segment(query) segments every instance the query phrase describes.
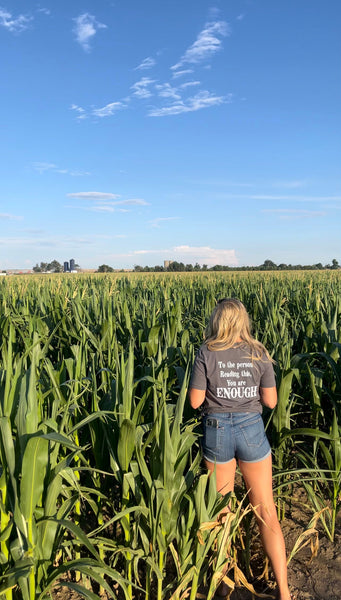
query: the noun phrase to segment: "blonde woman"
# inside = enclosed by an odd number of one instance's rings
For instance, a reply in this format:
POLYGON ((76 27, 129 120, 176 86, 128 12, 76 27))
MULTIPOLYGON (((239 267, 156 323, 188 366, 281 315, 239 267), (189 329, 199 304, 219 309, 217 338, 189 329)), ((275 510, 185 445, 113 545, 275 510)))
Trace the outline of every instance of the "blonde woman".
MULTIPOLYGON (((205 341, 196 355, 190 382, 189 397, 192 408, 203 408, 203 452, 205 463, 210 473, 216 468, 217 491, 223 494, 233 491, 236 466, 237 461, 245 482, 251 504, 257 508, 257 518, 264 549, 271 562, 278 589, 278 600, 288 600, 292 598, 288 589, 285 545, 278 519, 272 491, 272 467, 271 450, 265 433, 261 414, 263 405, 273 409, 277 403, 277 395, 272 361, 265 347, 252 337, 249 316, 242 302, 233 298, 228 298, 219 301, 212 314, 205 332, 205 341)), ((224 595, 224 585, 221 585, 217 594, 224 595)))

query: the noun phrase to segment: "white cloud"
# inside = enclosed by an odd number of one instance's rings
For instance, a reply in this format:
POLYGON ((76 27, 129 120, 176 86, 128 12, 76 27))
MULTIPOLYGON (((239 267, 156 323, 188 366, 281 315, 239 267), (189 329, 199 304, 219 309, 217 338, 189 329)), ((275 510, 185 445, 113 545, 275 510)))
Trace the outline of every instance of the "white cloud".
POLYGON ((246 14, 242 13, 240 14, 235 18, 239 21, 242 21, 245 17, 245 15, 246 14))
POLYGON ((105 213, 122 212, 130 212, 130 209, 125 207, 142 206, 149 206, 148 202, 141 198, 123 199, 117 200, 121 197, 116 194, 100 192, 79 192, 77 193, 71 193, 67 194, 67 197, 72 198, 76 198, 80 200, 88 200, 95 203, 90 206, 67 206, 67 208, 72 208, 78 210, 92 211, 105 213))
POLYGON ((177 88, 173 87, 168 83, 163 83, 165 84, 157 85, 155 86, 158 91, 158 95, 161 97, 168 98, 172 98, 176 100, 182 99, 178 92, 177 88))
POLYGON ((287 195, 270 195, 260 194, 254 195, 242 194, 227 194, 223 193, 222 197, 230 199, 248 199, 253 200, 276 201, 309 202, 329 202, 341 201, 341 196, 319 196, 287 195))
POLYGON ((156 63, 155 59, 151 57, 148 57, 144 59, 134 70, 146 70, 152 68, 156 63))
POLYGON ((302 188, 307 186, 309 182, 306 180, 274 180, 244 181, 222 180, 216 179, 206 180, 201 179, 197 180, 193 180, 190 182, 200 185, 205 185, 225 187, 236 187, 255 188, 260 187, 268 189, 275 188, 291 189, 295 189, 302 188))
POLYGON ((57 172, 61 173, 65 173, 70 175, 73 176, 78 177, 83 176, 87 176, 91 175, 91 172, 86 171, 70 170, 57 170, 57 172))
POLYGON ((171 67, 172 70, 176 71, 186 63, 195 64, 207 59, 221 49, 222 43, 218 36, 223 37, 230 34, 230 30, 228 24, 224 21, 214 21, 206 24, 203 30, 199 34, 195 42, 189 47, 181 58, 179 62, 171 67))
POLYGON ((269 184, 275 187, 279 187, 287 189, 295 189, 299 188, 304 187, 308 184, 306 180, 296 180, 288 181, 290 180, 286 181, 275 181, 269 184))
POLYGON ((120 101, 112 102, 102 107, 96 108, 92 108, 87 111, 82 107, 76 104, 71 104, 70 110, 77 112, 77 120, 83 120, 91 116, 102 118, 107 117, 114 115, 117 111, 122 110, 127 108, 127 102, 129 102, 129 97, 127 97, 124 102, 120 101))
POLYGON ((217 264, 233 266, 238 266, 238 260, 234 249, 229 250, 225 249, 215 249, 208 246, 204 247, 194 247, 186 245, 165 249, 158 249, 148 250, 144 249, 131 251, 123 254, 112 254, 111 258, 133 258, 137 256, 150 255, 155 255, 155 260, 159 261, 161 256, 170 260, 175 260, 179 262, 189 262, 193 264, 197 262, 200 264, 205 264, 209 266, 213 266, 217 264))
POLYGON ((60 168, 56 165, 52 163, 44 162, 32 162, 32 167, 41 174, 48 172, 48 171, 60 174, 64 174, 72 176, 86 176, 90 175, 90 172, 77 170, 72 170, 64 168, 60 168))
POLYGON ((33 17, 24 15, 20 15, 14 18, 11 13, 6 10, 7 9, 0 8, 0 26, 2 26, 6 29, 12 33, 20 33, 28 28, 30 23, 33 19, 33 17))
POLYGON ((24 218, 21 216, 19 216, 8 213, 0 213, 0 220, 21 220, 24 218))
POLYGON ((51 10, 47 8, 41 7, 43 8, 37 8, 37 12, 39 12, 48 16, 51 14, 51 10))
POLYGON ((238 260, 235 253, 235 250, 219 249, 215 249, 208 246, 198 247, 193 247, 185 245, 174 247, 173 252, 177 257, 183 257, 183 260, 191 258, 193 262, 197 262, 200 264, 206 264, 209 266, 213 266, 217 264, 234 266, 238 264, 238 260))
POLYGON ((133 91, 133 95, 139 98, 147 98, 151 96, 152 96, 152 94, 148 88, 151 84, 155 82, 155 80, 153 80, 147 77, 143 77, 142 79, 131 86, 131 88, 133 91))
POLYGON ((100 201, 101 200, 114 200, 120 197, 119 195, 111 193, 107 193, 94 191, 90 191, 88 192, 68 193, 66 197, 81 199, 100 201))
POLYGON ((321 217, 327 214, 323 211, 318 211, 299 209, 265 209, 261 212, 278 215, 281 220, 286 220, 301 219, 321 217))
POLYGON ((159 227, 161 222, 170 221, 179 219, 179 217, 158 217, 160 218, 156 218, 150 221, 150 223, 153 228, 157 228, 159 227))
POLYGON ((64 205, 64 208, 84 211, 89 212, 97 212, 102 213, 106 212, 109 213, 120 212, 124 213, 131 212, 131 210, 123 208, 117 207, 115 203, 105 202, 100 203, 96 203, 90 206, 64 205))
POLYGON ((70 110, 72 110, 76 112, 77 114, 77 119, 82 120, 87 118, 87 116, 84 108, 81 107, 75 104, 72 104, 70 108, 70 110))
POLYGON ((90 51, 90 41, 96 34, 99 29, 108 28, 105 24, 98 22, 94 16, 88 13, 84 13, 73 19, 75 24, 73 31, 76 36, 77 41, 86 52, 90 51))
POLYGON ((118 102, 112 102, 101 108, 93 109, 93 115, 101 118, 103 117, 112 116, 116 111, 124 109, 128 106, 127 105, 120 101, 116 101, 118 102))
POLYGON ((193 73, 194 72, 193 69, 186 69, 184 70, 174 71, 172 76, 173 76, 174 79, 184 75, 193 73))
POLYGON ((120 201, 115 204, 127 205, 146 206, 151 204, 142 199, 137 198, 135 199, 129 199, 120 201))
POLYGON ((59 235, 56 237, 51 236, 47 237, 29 237, 25 238, 21 237, 14 237, 0 238, 0 245, 5 246, 12 246, 16 248, 25 247, 50 247, 57 248, 69 246, 77 246, 80 244, 85 245, 90 244, 94 244, 99 236, 77 237, 65 236, 59 235))
POLYGON ((42 162, 35 162, 33 163, 32 164, 33 168, 40 173, 43 173, 47 171, 56 169, 57 167, 56 165, 52 163, 42 162))
POLYGON ((179 86, 180 88, 185 89, 189 87, 196 86, 200 85, 202 83, 199 81, 192 81, 184 83, 179 86))
POLYGON ((108 204, 106 205, 96 205, 91 207, 83 208, 88 211, 101 212, 108 212, 112 213, 115 212, 116 209, 112 206, 108 204))
POLYGON ((155 117, 159 117, 179 114, 183 113, 196 111, 201 109, 219 105, 233 101, 231 95, 225 96, 216 96, 207 91, 203 91, 194 96, 174 103, 169 106, 165 107, 151 109, 147 116, 155 117))
POLYGON ((117 206, 121 205, 136 206, 145 206, 149 205, 149 203, 142 199, 128 199, 124 200, 108 201, 104 199, 101 201, 102 207, 103 205, 108 206, 117 206))

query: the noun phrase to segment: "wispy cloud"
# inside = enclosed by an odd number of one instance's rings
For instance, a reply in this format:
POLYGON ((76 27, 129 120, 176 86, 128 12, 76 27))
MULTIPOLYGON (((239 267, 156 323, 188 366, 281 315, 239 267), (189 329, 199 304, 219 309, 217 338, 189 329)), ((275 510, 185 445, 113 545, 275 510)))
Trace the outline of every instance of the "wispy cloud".
POLYGON ((164 84, 157 85, 155 86, 158 91, 158 95, 161 97, 168 98, 172 98, 176 100, 177 100, 181 99, 181 95, 179 95, 178 90, 177 88, 172 86, 168 83, 164 83, 164 84))
POLYGON ((186 69, 182 70, 174 71, 172 77, 175 79, 185 75, 190 74, 194 72, 193 69, 186 69))
POLYGON ((21 216, 15 215, 8 213, 0 213, 0 220, 21 220, 24 218, 21 216))
POLYGON ((178 246, 173 249, 174 253, 178 256, 182 256, 186 261, 190 258, 194 261, 200 264, 206 264, 209 266, 213 266, 217 264, 234 266, 238 264, 238 260, 234 249, 216 249, 208 246, 198 247, 184 245, 182 246, 178 246))
POLYGON ((161 255, 166 259, 187 263, 188 262, 193 263, 205 264, 209 266, 213 266, 217 264, 233 266, 238 265, 238 259, 234 249, 216 249, 209 246, 198 247, 186 245, 182 245, 171 248, 161 249, 141 249, 122 254, 112 254, 110 258, 129 258, 133 259, 139 256, 150 256, 150 260, 152 261, 155 255, 155 260, 159 260, 161 255))
POLYGON ((42 7, 40 8, 36 8, 37 12, 44 14, 48 16, 51 15, 51 10, 47 8, 42 7))
POLYGON ((158 217, 160 218, 156 218, 150 221, 151 226, 154 228, 158 228, 160 227, 160 223, 168 221, 178 220, 180 218, 178 217, 158 217))
POLYGON ((322 211, 307 210, 301 209, 265 209, 261 212, 265 213, 278 215, 281 220, 305 219, 310 218, 322 217, 326 215, 326 212, 322 211))
POLYGON ((77 41, 86 52, 89 52, 91 48, 90 43, 91 39, 95 36, 98 30, 101 29, 108 28, 105 24, 98 22, 94 16, 88 13, 83 13, 74 19, 75 25, 73 29, 77 41))
POLYGON ((139 98, 148 98, 153 95, 152 94, 152 93, 148 88, 156 81, 147 77, 143 77, 143 78, 131 86, 131 88, 133 91, 133 95, 139 98))
POLYGON ((158 117, 167 116, 196 111, 201 109, 219 105, 233 101, 231 95, 225 96, 216 96, 207 91, 202 91, 195 95, 185 100, 176 101, 169 106, 151 109, 147 116, 158 117))
POLYGON ((97 205, 89 207, 82 207, 83 210, 102 213, 125 212, 129 212, 129 210, 125 209, 118 209, 113 206, 110 204, 105 204, 103 205, 97 205))
POLYGON ((33 168, 40 173, 43 173, 50 170, 54 170, 58 167, 56 165, 52 163, 42 162, 35 162, 33 163, 32 164, 33 168))
MULTIPOLYGON (((199 80, 185 81, 181 84, 175 85, 168 81, 163 82, 144 76, 130 86, 130 94, 122 99, 111 102, 102 107, 97 107, 84 108, 78 104, 72 104, 70 108, 75 112, 79 121, 91 117, 103 118, 113 116, 117 112, 127 108, 129 102, 132 109, 134 105, 134 99, 145 100, 154 96, 153 106, 147 106, 147 115, 153 117, 168 116, 197 111, 201 109, 232 102, 232 94, 221 95, 202 89, 194 94, 191 89, 202 85, 199 80)), ((228 24, 224 21, 216 19, 208 22, 198 36, 196 41, 190 46, 177 64, 171 67, 173 80, 193 72, 193 68, 180 68, 185 64, 190 63, 195 64, 203 61, 220 50, 222 46, 222 38, 230 34, 228 24)), ((156 63, 153 57, 146 57, 134 70, 143 70, 151 68, 156 63)))
POLYGON ((77 120, 82 120, 86 119, 91 116, 98 118, 108 117, 112 116, 119 111, 127 108, 129 100, 129 96, 123 101, 119 101, 111 102, 106 105, 102 107, 92 107, 87 110, 76 104, 72 104, 69 109, 77 113, 77 117, 76 115, 77 120))
POLYGON ((146 57, 137 67, 136 66, 134 70, 147 70, 153 67, 156 63, 155 59, 151 57, 146 57))
POLYGON ((125 212, 131 212, 129 207, 146 206, 150 204, 143 199, 139 198, 121 199, 120 195, 111 193, 92 191, 90 192, 84 192, 68 193, 66 197, 76 199, 89 201, 94 204, 89 206, 89 204, 81 206, 68 206, 68 208, 73 208, 79 210, 92 211, 102 213, 125 212))
POLYGON ((0 26, 2 26, 10 32, 13 33, 20 33, 25 30, 29 27, 30 23, 34 17, 21 14, 16 17, 13 16, 10 12, 3 8, 0 8, 0 26))
POLYGON ((276 187, 280 187, 286 189, 295 189, 304 187, 308 184, 306 180, 284 180, 282 181, 276 181, 270 182, 269 186, 276 187))
POLYGON ((86 119, 87 117, 85 109, 81 107, 76 104, 72 104, 70 107, 70 110, 72 110, 76 112, 77 114, 77 119, 80 120, 86 119))
POLYGON ((143 199, 135 198, 137 199, 132 199, 122 200, 116 203, 119 204, 141 206, 146 206, 151 204, 143 199))
POLYGON ((211 179, 207 180, 199 179, 190 182, 200 185, 206 185, 224 187, 228 188, 229 187, 256 188, 269 189, 274 188, 291 189, 295 189, 302 188, 307 186, 309 182, 306 180, 270 180, 248 181, 235 181, 226 179, 211 179))
POLYGON ((236 18, 236 20, 241 21, 245 18, 245 14, 243 13, 239 14, 236 18))
POLYGON ((73 170, 59 167, 55 164, 46 162, 32 162, 32 166, 35 170, 41 174, 48 172, 51 172, 73 176, 87 176, 91 174, 90 172, 78 170, 73 170))
POLYGON ((261 194, 254 195, 242 194, 222 194, 223 198, 256 200, 273 201, 312 202, 337 202, 341 201, 341 196, 332 196, 294 195, 283 195, 261 194))
POLYGON ((94 191, 88 191, 86 192, 69 193, 68 192, 67 197, 80 199, 93 200, 97 201, 102 200, 114 200, 120 197, 118 194, 109 193, 94 191))
POLYGON ((109 103, 107 105, 101 108, 93 109, 92 115, 102 118, 103 117, 111 116, 117 112, 117 111, 125 109, 127 106, 127 104, 123 102, 120 101, 109 103))
POLYGON ((206 24, 203 30, 199 34, 195 42, 187 49, 185 53, 177 63, 170 68, 175 71, 176 71, 186 64, 194 64, 199 63, 209 58, 222 48, 222 42, 220 38, 230 34, 230 30, 228 24, 224 21, 214 21, 206 24))
POLYGON ((56 237, 52 236, 32 237, 6 237, 0 238, 0 246, 12 246, 16 248, 25 247, 38 247, 36 248, 45 247, 58 248, 71 246, 74 247, 81 245, 95 244, 100 236, 82 236, 76 237, 59 235, 56 237))
POLYGON ((186 88, 200 85, 202 83, 199 81, 189 81, 184 83, 179 86, 182 89, 186 89, 186 88))

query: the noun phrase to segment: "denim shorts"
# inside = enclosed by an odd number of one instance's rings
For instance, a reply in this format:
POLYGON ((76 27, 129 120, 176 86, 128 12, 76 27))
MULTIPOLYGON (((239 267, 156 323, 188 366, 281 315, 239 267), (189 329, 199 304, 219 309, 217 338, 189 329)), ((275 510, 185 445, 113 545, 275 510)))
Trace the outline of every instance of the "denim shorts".
POLYGON ((244 462, 257 462, 262 460, 271 454, 271 449, 264 430, 264 426, 262 416, 258 413, 243 413, 232 412, 228 413, 212 413, 204 415, 203 420, 203 442, 202 442, 204 458, 211 462, 222 464, 229 462, 234 458, 238 459, 244 462))

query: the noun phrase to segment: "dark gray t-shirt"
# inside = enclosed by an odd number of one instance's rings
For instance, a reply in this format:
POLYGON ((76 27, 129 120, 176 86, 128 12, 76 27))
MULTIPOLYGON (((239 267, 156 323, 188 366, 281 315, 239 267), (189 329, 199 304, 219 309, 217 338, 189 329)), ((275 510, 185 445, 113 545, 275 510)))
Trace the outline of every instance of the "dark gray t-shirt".
POLYGON ((240 343, 226 350, 210 351, 204 343, 196 355, 189 386, 191 388, 207 391, 203 407, 205 413, 222 412, 262 412, 262 406, 260 402, 259 387, 268 388, 276 386, 273 365, 264 353, 260 359, 252 359, 250 347, 246 344, 240 343))

